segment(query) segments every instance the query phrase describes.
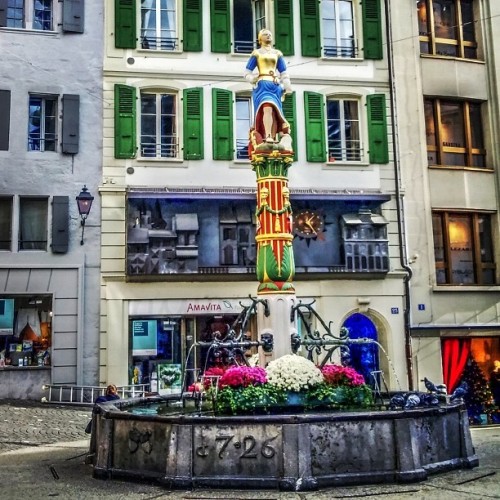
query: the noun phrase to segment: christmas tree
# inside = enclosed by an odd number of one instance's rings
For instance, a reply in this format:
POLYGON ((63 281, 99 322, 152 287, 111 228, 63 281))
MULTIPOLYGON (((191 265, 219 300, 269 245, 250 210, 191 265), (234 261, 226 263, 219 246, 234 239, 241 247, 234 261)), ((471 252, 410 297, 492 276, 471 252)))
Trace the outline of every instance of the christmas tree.
POLYGON ((464 400, 468 411, 469 419, 472 424, 476 424, 483 423, 479 415, 493 412, 495 408, 494 399, 488 381, 484 375, 476 361, 470 356, 462 376, 461 382, 467 382, 469 389, 465 395, 464 400))

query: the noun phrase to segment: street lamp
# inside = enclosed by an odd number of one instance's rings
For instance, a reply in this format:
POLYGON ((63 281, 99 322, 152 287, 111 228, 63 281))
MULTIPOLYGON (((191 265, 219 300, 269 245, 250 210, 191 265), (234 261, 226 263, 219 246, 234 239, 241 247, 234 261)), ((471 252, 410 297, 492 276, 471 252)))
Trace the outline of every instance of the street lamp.
POLYGON ((83 236, 84 234, 85 222, 90 212, 92 204, 94 198, 88 191, 88 190, 85 184, 81 192, 76 198, 78 209, 81 219, 82 235, 80 244, 83 245, 84 243, 83 236))

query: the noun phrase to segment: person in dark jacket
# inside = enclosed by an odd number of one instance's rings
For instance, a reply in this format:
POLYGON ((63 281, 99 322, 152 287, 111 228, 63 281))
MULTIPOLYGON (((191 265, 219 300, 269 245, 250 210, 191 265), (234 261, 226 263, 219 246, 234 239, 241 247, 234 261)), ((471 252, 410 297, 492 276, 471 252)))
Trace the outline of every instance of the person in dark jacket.
MULTIPOLYGON (((115 400, 120 399, 116 385, 110 383, 107 387, 104 395, 97 397, 94 403, 93 414, 97 413, 97 406, 99 403, 103 403, 115 400)), ((85 432, 90 435, 92 431, 92 420, 90 420, 86 427, 85 432)))

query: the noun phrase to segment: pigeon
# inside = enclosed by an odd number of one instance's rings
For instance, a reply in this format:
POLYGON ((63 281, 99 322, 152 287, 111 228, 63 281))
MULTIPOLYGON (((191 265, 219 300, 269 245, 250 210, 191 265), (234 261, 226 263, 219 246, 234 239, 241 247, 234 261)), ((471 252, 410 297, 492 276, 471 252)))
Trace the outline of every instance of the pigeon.
POLYGON ((439 404, 439 400, 436 395, 435 395, 431 393, 419 393, 419 395, 421 402, 424 406, 438 406, 439 404))
POLYGON ((456 400, 462 400, 463 398, 467 393, 469 389, 467 382, 463 381, 453 392, 451 395, 450 400, 452 402, 456 400))
POLYGON ((423 381, 426 388, 429 392, 438 392, 438 390, 435 384, 425 377, 424 377, 423 381))
POLYGON ((403 394, 396 394, 390 399, 389 408, 390 410, 394 410, 399 407, 402 409, 405 403, 405 398, 403 394))
POLYGON ((417 393, 411 393, 406 396, 405 400, 404 409, 411 409, 417 407, 421 404, 421 400, 417 393))

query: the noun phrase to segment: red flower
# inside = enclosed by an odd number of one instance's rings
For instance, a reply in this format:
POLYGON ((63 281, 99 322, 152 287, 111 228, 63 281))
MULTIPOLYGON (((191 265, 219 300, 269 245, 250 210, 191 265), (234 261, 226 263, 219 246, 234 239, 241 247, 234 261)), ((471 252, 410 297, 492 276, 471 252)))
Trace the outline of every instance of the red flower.
POLYGON ((233 366, 224 373, 219 382, 219 387, 222 388, 227 386, 235 388, 263 384, 267 382, 267 378, 265 370, 260 367, 233 366))
POLYGON ((336 386, 342 385, 357 386, 365 384, 364 377, 351 367, 347 367, 331 364, 327 364, 321 368, 322 373, 326 382, 331 385, 336 386))

